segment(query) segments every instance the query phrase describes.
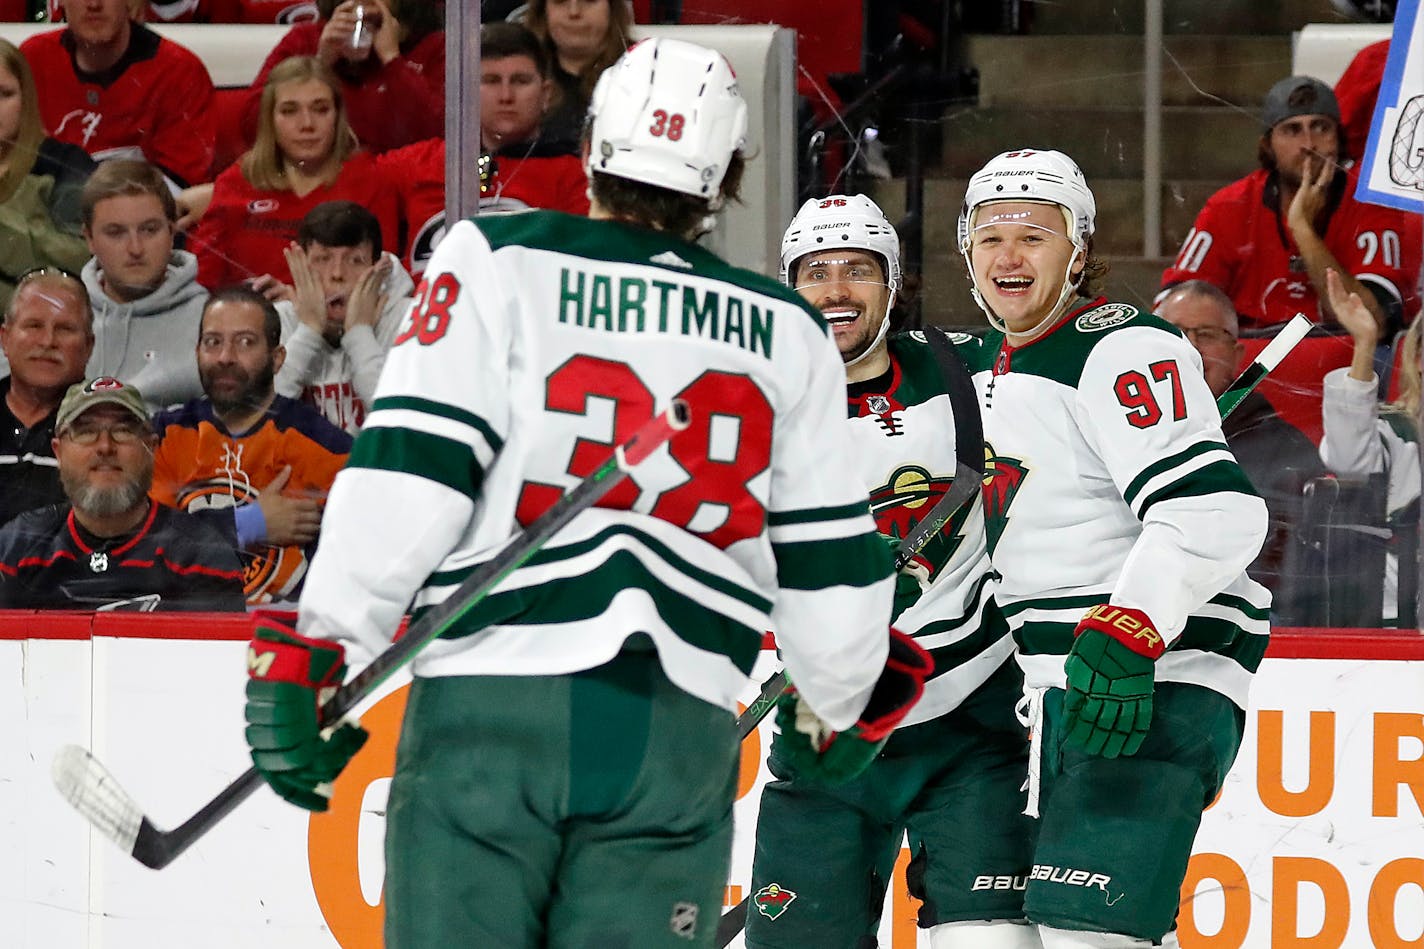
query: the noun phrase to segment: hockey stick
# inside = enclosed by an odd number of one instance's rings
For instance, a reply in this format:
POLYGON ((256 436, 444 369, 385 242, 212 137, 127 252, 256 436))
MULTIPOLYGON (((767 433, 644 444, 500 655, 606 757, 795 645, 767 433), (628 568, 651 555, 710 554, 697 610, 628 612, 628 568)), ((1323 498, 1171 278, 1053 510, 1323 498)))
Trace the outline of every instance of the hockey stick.
MULTIPOLYGON (((956 471, 950 490, 939 499, 899 544, 894 555, 893 571, 898 574, 943 528, 966 502, 979 492, 982 482, 984 455, 982 422, 972 376, 944 331, 931 327, 922 332, 940 371, 954 420, 956 441, 956 471)), ((739 740, 744 740, 770 712, 788 685, 784 670, 778 670, 762 684, 758 697, 736 718, 739 740)))
MULTIPOLYGON (((1314 327, 1313 323, 1299 312, 1276 335, 1217 399, 1217 405, 1223 419, 1229 416, 1262 381, 1314 327)), ((757 726, 774 705, 786 686, 785 671, 779 671, 763 684, 761 694, 737 719, 739 737, 744 738, 757 726)), ((749 898, 744 898, 721 916, 716 934, 715 949, 724 949, 744 927, 748 911, 749 898)), ((901 555, 917 531, 908 536, 896 556, 897 570, 901 563, 901 555)), ((935 513, 932 509, 930 516, 918 527, 928 522, 935 513)), ((950 495, 945 495, 940 504, 950 500, 950 495)), ((961 481, 957 475, 955 486, 961 481)))
MULTIPOLYGON (((626 477, 630 470, 690 423, 690 410, 685 401, 676 398, 667 410, 645 424, 604 463, 533 522, 500 553, 475 570, 444 601, 430 609, 399 638, 345 685, 321 708, 321 721, 335 723, 432 641, 470 612, 490 591, 525 562, 578 514, 589 508, 626 477)), ((56 753, 51 773, 57 789, 91 824, 145 866, 158 870, 169 864, 263 784, 257 769, 249 768, 184 823, 171 830, 158 829, 90 752, 77 746, 67 744, 56 753)))

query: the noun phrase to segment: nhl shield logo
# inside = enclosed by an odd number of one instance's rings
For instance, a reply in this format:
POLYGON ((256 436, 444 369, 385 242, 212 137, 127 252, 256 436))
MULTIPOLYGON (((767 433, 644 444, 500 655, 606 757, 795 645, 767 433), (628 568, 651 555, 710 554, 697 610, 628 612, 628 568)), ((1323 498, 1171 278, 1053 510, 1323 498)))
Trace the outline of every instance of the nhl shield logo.
POLYGON ((778 884, 772 883, 754 893, 752 900, 760 914, 772 920, 779 918, 797 898, 797 894, 793 891, 783 888, 778 884))
POLYGON ((884 395, 870 395, 867 401, 867 408, 874 414, 879 415, 883 415, 891 411, 891 403, 884 395))
POLYGON ((678 902, 673 907, 670 923, 671 932, 679 938, 691 941, 697 937, 698 906, 694 903, 686 902, 678 902))

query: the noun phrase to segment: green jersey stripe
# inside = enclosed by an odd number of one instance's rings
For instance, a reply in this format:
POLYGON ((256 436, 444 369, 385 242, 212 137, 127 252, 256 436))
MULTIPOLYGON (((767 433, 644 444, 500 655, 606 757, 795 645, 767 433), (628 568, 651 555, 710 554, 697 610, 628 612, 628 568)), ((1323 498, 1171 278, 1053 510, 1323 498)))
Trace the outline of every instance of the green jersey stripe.
POLYGON ((869 499, 845 505, 787 511, 769 512, 767 519, 768 527, 777 527, 817 522, 839 520, 858 517, 867 514, 869 510, 869 499))
MULTIPOLYGON (((588 538, 578 542, 543 548, 534 554, 520 570, 558 563, 582 556, 618 537, 628 537, 679 573, 700 584, 745 604, 760 613, 767 614, 773 609, 771 600, 720 575, 699 567, 675 552, 663 542, 650 534, 628 525, 616 525, 604 529, 588 538)), ((426 583, 426 588, 434 586, 454 586, 461 582, 480 565, 476 564, 458 569, 438 572, 432 575, 426 583)))
POLYGON ((885 579, 891 572, 891 557, 887 544, 874 531, 845 539, 844 544, 828 545, 820 542, 798 543, 773 543, 773 552, 777 566, 778 583, 781 588, 799 590, 817 590, 837 586, 865 587, 885 579))
MULTIPOLYGON (((594 620, 611 610, 615 596, 625 589, 637 589, 650 596, 669 629, 698 649, 728 657, 743 672, 749 675, 761 651, 763 630, 739 623, 667 585, 630 551, 617 550, 595 570, 529 587, 497 592, 485 598, 441 637, 458 641, 495 624, 531 626, 594 620)), ((426 610, 428 606, 413 611, 413 622, 426 610)))
POLYGON ((470 445, 441 436, 409 429, 367 425, 356 441, 346 467, 400 472, 442 484, 474 500, 478 498, 486 474, 470 445))
MULTIPOLYGON (((1232 659, 1254 673, 1264 655, 1269 640, 1268 636, 1244 633, 1236 624, 1223 620, 1195 616, 1190 618, 1181 637, 1170 649, 1174 653, 1190 650, 1206 651, 1232 659)), ((1013 631, 1020 653, 1026 656, 1039 655, 1067 656, 1073 642, 1075 624, 1056 622, 1029 621, 1013 631)))
POLYGON ((1006 618, 1013 618, 1028 610, 1038 610, 1051 611, 1073 609, 1085 611, 1091 607, 1107 602, 1109 592, 1061 597, 1044 597, 1030 598, 1007 604, 1000 604, 1002 611, 1006 618))
POLYGON ((1155 462, 1144 469, 1133 479, 1123 493, 1124 500, 1130 507, 1134 507, 1136 497, 1146 486, 1148 482, 1162 474, 1204 453, 1211 451, 1230 451, 1225 442, 1199 442, 1176 454, 1155 462))
POLYGON ((504 441, 481 416, 455 406, 414 396, 388 396, 376 400, 371 406, 370 415, 386 410, 408 410, 452 420, 469 426, 479 432, 494 453, 498 453, 503 447, 504 441))
POLYGON ((1258 493, 1234 460, 1221 460, 1191 472, 1180 479, 1159 489, 1143 500, 1138 515, 1140 519, 1145 517, 1153 505, 1161 501, 1175 498, 1204 496, 1219 493, 1239 493, 1254 497, 1258 493))

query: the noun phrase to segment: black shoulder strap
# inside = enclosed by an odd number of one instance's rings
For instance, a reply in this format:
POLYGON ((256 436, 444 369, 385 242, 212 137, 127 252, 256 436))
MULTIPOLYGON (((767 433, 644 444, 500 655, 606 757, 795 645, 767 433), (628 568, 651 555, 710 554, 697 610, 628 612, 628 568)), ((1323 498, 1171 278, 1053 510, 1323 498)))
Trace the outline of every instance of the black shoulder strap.
POLYGON ((968 368, 955 350, 946 332, 933 325, 923 330, 942 375, 950 401, 955 423, 956 455, 958 463, 982 475, 984 462, 983 427, 973 380, 968 368))

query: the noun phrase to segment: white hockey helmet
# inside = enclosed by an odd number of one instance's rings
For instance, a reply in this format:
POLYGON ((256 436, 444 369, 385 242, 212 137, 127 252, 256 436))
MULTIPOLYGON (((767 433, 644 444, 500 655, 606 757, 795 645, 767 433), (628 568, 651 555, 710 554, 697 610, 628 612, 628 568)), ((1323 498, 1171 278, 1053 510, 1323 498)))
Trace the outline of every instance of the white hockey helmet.
POLYGON ((882 258, 887 283, 892 291, 900 289, 902 282, 899 237, 878 205, 865 195, 831 195, 824 198, 807 200, 798 211, 783 235, 780 258, 780 280, 794 287, 794 267, 799 259, 813 252, 838 248, 868 251, 882 258))
POLYGON ((638 42, 600 76, 591 97, 588 169, 628 179, 719 202, 721 185, 733 154, 745 145, 749 115, 730 64, 720 53, 691 43, 667 38, 653 38, 638 42))
POLYGON ((1073 160, 1063 153, 1051 150, 1020 149, 997 155, 971 177, 958 221, 958 242, 961 253, 967 253, 975 215, 981 206, 998 201, 1022 201, 1057 205, 1064 211, 1068 239, 1081 250, 1093 233, 1096 210, 1094 197, 1080 169, 1073 160))

